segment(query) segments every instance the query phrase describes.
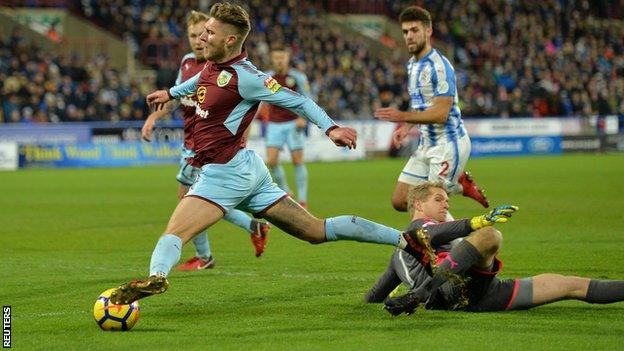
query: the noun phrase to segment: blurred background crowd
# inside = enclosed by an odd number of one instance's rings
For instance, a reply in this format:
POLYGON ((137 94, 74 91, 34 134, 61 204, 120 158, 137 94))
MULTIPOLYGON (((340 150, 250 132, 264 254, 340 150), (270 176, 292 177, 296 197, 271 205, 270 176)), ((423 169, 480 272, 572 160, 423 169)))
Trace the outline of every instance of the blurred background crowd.
MULTIPOLYGON (((269 52, 273 43, 286 44, 291 48, 293 64, 308 75, 313 93, 318 103, 337 119, 370 119, 376 107, 393 105, 406 110, 408 98, 405 88, 405 62, 409 58, 401 42, 387 56, 376 52, 357 34, 348 33, 322 19, 326 13, 366 13, 383 14, 396 21, 401 9, 414 3, 431 11, 434 21, 434 46, 440 49, 455 66, 462 112, 465 117, 532 117, 624 114, 624 0, 575 1, 571 0, 518 1, 504 0, 410 1, 370 0, 252 0, 245 3, 253 17, 253 29, 246 46, 252 61, 262 70, 270 70, 269 52)), ((75 54, 54 55, 25 41, 18 30, 0 35, 0 122, 45 122, 111 120, 141 120, 148 114, 143 98, 149 90, 172 85, 180 58, 188 51, 185 34, 185 18, 190 9, 208 11, 212 2, 207 0, 109 0, 43 1, 20 1, 25 6, 62 6, 124 39, 132 48, 137 60, 158 72, 154 78, 137 80, 122 70, 112 69, 104 55, 87 60, 75 54)))

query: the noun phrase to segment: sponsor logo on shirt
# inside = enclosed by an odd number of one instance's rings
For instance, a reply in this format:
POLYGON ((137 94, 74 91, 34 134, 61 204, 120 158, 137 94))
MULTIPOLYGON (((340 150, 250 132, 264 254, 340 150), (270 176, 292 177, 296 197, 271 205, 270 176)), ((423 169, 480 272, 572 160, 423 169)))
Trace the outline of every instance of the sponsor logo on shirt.
POLYGON ((281 88, 281 85, 272 77, 268 77, 264 82, 264 86, 274 94, 275 93, 281 88))
POLYGON ((209 111, 203 110, 198 104, 195 109, 195 114, 200 117, 204 119, 208 118, 209 114, 209 111))
POLYGON ((233 75, 230 73, 226 71, 222 71, 219 75, 217 79, 217 84, 219 87, 223 87, 227 85, 231 79, 233 75))
POLYGON ((447 93, 449 90, 449 86, 447 82, 445 81, 440 81, 438 85, 438 92, 442 94, 447 93))
POLYGON ((431 77, 431 68, 427 66, 423 68, 420 74, 419 80, 422 86, 426 84, 430 81, 431 77))
POLYGON ((193 99, 193 95, 188 95, 190 96, 187 96, 180 98, 180 103, 182 106, 191 107, 195 107, 198 105, 196 101, 193 99))

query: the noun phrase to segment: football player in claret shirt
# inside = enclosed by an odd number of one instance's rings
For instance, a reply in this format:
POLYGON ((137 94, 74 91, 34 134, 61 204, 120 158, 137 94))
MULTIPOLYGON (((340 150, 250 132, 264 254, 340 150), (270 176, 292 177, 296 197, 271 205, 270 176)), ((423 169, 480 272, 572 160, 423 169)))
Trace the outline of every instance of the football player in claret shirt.
MULTIPOLYGON (((272 104, 268 105, 266 136, 267 160, 270 170, 277 185, 287 193, 291 193, 283 168, 279 163, 279 153, 285 144, 288 147, 295 170, 295 180, 297 191, 297 200, 303 207, 307 207, 308 172, 304 162, 304 151, 306 120, 286 108, 272 104)), ((271 60, 274 70, 266 73, 275 79, 281 86, 286 87, 306 97, 311 97, 309 84, 306 74, 290 66, 290 53, 284 46, 274 46, 271 52, 271 60)))
MULTIPOLYGON (((178 195, 180 199, 185 195, 197 176, 199 169, 189 164, 188 159, 194 155, 193 132, 197 99, 193 93, 180 99, 181 111, 184 118, 184 141, 181 154, 179 171, 176 178, 179 183, 178 195)), ((207 62, 204 51, 205 45, 199 38, 209 17, 204 12, 192 11, 187 20, 187 35, 192 52, 183 57, 180 66, 176 84, 180 84, 200 72, 207 62)), ((251 218, 240 210, 232 210, 223 218, 240 227, 251 234, 251 240, 255 248, 256 257, 260 256, 264 250, 270 225, 251 218)), ((196 250, 196 255, 177 268, 180 270, 192 270, 205 269, 214 267, 215 261, 211 251, 207 234, 205 230, 192 240, 196 250)), ((152 113, 146 120, 142 129, 142 137, 150 142, 152 130, 156 121, 168 115, 173 108, 174 102, 169 102, 166 107, 152 113)))
POLYGON ((357 137, 355 129, 340 127, 312 100, 279 84, 274 78, 257 70, 247 57, 243 44, 250 30, 249 15, 242 7, 228 3, 216 3, 212 8, 201 39, 205 44, 208 62, 198 75, 171 89, 157 91, 147 96, 148 104, 160 106, 173 98, 180 98, 195 92, 197 96, 196 119, 193 135, 195 155, 190 164, 200 169, 198 178, 174 211, 152 254, 149 275, 146 279, 134 280, 120 286, 111 293, 111 301, 116 304, 127 304, 138 299, 166 291, 169 285, 167 275, 180 258, 182 246, 235 208, 244 210, 266 219, 290 235, 313 244, 320 244, 329 241, 346 240, 384 244, 406 249, 409 253, 420 256, 423 251, 416 238, 395 229, 352 215, 319 219, 303 208, 274 183, 266 166, 259 156, 241 144, 246 130, 254 117, 259 103, 263 101, 287 108, 320 127, 335 145, 355 148, 357 137))

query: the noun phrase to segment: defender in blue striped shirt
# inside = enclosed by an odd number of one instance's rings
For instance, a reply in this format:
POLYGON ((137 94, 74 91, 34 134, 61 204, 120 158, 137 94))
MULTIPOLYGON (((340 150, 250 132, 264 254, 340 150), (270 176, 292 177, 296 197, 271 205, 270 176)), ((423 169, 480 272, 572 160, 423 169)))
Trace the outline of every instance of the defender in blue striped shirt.
POLYGON ((463 123, 458 105, 458 96, 454 69, 446 57, 431 46, 432 25, 429 12, 417 6, 405 8, 399 18, 405 40, 409 53, 413 55, 407 63, 408 82, 407 86, 410 97, 410 111, 404 112, 392 107, 382 108, 375 111, 375 117, 381 120, 406 123, 393 134, 393 141, 398 147, 414 125, 419 125, 420 138, 418 148, 410 158, 400 175, 392 199, 393 208, 406 212, 408 188, 424 181, 443 181, 449 193, 461 193, 474 199, 487 208, 489 206, 485 195, 475 184, 469 174, 463 171, 470 155, 471 143, 463 123))

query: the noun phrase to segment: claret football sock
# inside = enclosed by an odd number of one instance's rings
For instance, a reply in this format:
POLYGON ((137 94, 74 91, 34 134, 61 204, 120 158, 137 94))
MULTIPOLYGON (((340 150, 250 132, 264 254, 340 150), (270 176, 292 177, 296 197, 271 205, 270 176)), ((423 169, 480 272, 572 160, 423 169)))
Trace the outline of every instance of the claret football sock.
POLYGON ((199 234, 193 239, 193 244, 195 247, 196 252, 196 256, 201 258, 205 260, 211 257, 211 251, 207 231, 204 231, 199 234))
POLYGON ((240 210, 232 209, 223 217, 225 220, 245 230, 250 233, 254 232, 253 231, 252 224, 252 219, 244 212, 240 210))
POLYGON ((308 173, 306 165, 295 165, 295 177, 297 189, 297 195, 298 201, 306 203, 307 201, 308 177, 308 173))
POLYGON ((161 276, 166 277, 169 273, 172 267, 179 261, 183 244, 181 239, 177 236, 173 234, 164 234, 159 240, 152 254, 150 265, 150 276, 161 276))
POLYGON ((325 231, 327 241, 347 240, 385 244, 389 245, 398 246, 401 235, 401 231, 355 216, 339 216, 325 219, 325 231))

